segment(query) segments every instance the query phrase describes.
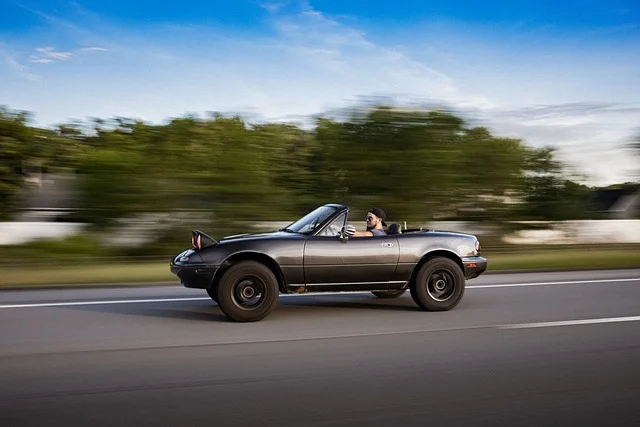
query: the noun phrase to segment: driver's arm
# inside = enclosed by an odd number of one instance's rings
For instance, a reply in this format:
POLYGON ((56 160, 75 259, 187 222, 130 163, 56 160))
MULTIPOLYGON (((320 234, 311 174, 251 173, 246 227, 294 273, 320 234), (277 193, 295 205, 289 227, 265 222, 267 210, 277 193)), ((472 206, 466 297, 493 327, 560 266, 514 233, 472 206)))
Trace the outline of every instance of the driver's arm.
POLYGON ((355 229, 355 226, 351 225, 347 225, 342 228, 344 234, 349 237, 372 237, 373 233, 369 231, 364 231, 360 232, 355 229))

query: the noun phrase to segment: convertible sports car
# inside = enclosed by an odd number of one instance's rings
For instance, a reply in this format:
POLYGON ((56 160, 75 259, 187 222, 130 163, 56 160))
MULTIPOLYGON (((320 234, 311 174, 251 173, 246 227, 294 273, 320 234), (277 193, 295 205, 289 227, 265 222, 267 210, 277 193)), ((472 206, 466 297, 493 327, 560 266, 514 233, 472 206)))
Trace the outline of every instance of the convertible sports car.
POLYGON ((464 293, 465 280, 477 277, 487 269, 487 260, 479 255, 480 245, 477 237, 467 234, 419 229, 402 229, 399 224, 390 224, 385 236, 361 237, 349 237, 347 223, 349 207, 341 204, 327 204, 317 208, 281 230, 270 232, 228 236, 219 241, 198 230, 192 231, 192 247, 175 256, 170 264, 171 271, 178 276, 185 287, 204 289, 230 320, 242 322, 258 321, 269 315, 275 308, 280 293, 369 291, 381 298, 399 298, 408 288, 415 303, 425 311, 449 311, 459 303, 464 293))

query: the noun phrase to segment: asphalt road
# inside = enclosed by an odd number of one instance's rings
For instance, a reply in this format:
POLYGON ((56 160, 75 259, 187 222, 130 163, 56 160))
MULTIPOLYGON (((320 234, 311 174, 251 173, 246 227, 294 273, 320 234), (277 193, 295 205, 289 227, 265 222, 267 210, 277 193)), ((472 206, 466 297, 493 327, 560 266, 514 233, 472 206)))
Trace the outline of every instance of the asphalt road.
POLYGON ((396 300, 380 300, 369 294, 284 296, 271 316, 258 323, 240 324, 228 322, 203 292, 175 287, 122 288, 0 292, 0 426, 115 426, 119 425, 184 426, 449 426, 453 425, 524 426, 640 426, 640 269, 630 270, 533 274, 488 274, 468 282, 464 300, 453 312, 431 313, 419 311, 408 294, 396 300))

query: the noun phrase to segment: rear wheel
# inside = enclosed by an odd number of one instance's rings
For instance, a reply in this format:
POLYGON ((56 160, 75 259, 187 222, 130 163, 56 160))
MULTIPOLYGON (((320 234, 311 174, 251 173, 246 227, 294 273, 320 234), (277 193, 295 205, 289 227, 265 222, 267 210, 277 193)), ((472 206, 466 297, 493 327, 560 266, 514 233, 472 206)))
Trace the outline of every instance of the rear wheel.
POLYGON ((400 290, 378 291, 374 291, 371 293, 379 298, 386 299, 396 298, 399 297, 405 293, 407 289, 402 289, 400 290))
POLYGON ((442 257, 437 257, 427 261, 421 268, 418 273, 415 280, 411 283, 410 288, 411 295, 415 303, 426 311, 445 311, 453 309, 460 301, 463 297, 465 286, 465 279, 461 267, 454 261, 448 258, 442 257))
POLYGON ((252 322, 261 320, 271 313, 277 304, 279 292, 277 279, 271 270, 263 264, 253 261, 242 261, 232 266, 225 272, 218 285, 218 303, 223 313, 231 320, 239 322, 252 322))

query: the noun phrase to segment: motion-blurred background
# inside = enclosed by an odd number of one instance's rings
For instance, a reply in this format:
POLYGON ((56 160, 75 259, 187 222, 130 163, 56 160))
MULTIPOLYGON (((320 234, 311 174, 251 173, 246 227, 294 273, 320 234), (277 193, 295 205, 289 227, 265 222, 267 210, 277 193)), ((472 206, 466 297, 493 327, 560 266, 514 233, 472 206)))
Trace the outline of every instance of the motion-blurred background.
POLYGON ((5 285, 43 281, 170 280, 166 260, 189 244, 191 229, 198 228, 216 237, 279 228, 321 204, 335 202, 351 205, 351 223, 364 228, 363 215, 371 206, 383 206, 392 222, 478 234, 492 269, 638 266, 640 262, 640 141, 637 68, 637 8, 634 2, 575 6, 536 2, 513 8, 501 1, 490 1, 481 10, 440 2, 402 7, 354 2, 239 2, 224 6, 186 4, 154 7, 88 1, 29 6, 9 0, 0 33, 0 53, 3 57, 0 120, 0 283, 5 285), (129 275, 116 275, 113 262, 136 264, 129 275), (100 266, 83 276, 69 276, 81 267, 100 266), (35 276, 26 278, 25 264, 35 276))

